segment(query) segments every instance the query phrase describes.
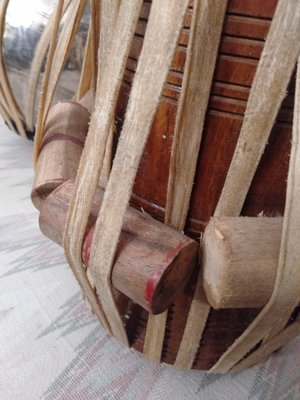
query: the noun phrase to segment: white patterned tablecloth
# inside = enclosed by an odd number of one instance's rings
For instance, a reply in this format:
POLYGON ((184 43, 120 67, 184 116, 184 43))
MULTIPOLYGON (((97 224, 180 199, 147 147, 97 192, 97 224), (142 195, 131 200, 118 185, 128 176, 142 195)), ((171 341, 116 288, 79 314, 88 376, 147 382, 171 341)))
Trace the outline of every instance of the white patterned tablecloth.
POLYGON ((300 338, 296 339, 263 364, 237 375, 209 375, 198 371, 182 372, 166 365, 155 365, 145 360, 134 351, 124 348, 104 332, 81 298, 78 285, 64 259, 63 250, 42 236, 38 227, 38 214, 31 204, 29 196, 33 176, 32 161, 32 143, 24 141, 11 132, 1 123, 0 128, 0 400, 98 400, 179 400, 183 399, 224 400, 300 400, 300 338))

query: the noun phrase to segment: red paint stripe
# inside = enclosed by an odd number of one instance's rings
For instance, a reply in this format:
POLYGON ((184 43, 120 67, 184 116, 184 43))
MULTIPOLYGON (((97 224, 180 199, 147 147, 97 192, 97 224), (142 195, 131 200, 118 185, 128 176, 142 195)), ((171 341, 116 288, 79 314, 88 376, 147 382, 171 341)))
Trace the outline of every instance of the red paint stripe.
POLYGON ((178 242, 176 246, 170 249, 165 253, 165 257, 163 261, 166 263, 165 267, 159 266, 157 268, 153 273, 147 282, 144 298, 146 300, 147 304, 151 305, 153 300, 153 296, 156 288, 165 270, 168 266, 179 253, 189 240, 190 239, 186 238, 178 242))
POLYGON ((168 250, 165 256, 165 261, 169 263, 174 259, 186 244, 189 240, 190 239, 186 238, 178 242, 178 244, 174 247, 168 250))
POLYGON ((144 297, 147 303, 147 304, 151 305, 152 304, 153 296, 155 290, 159 281, 160 281, 162 274, 163 276, 164 270, 163 268, 158 266, 156 270, 152 273, 151 277, 148 279, 145 292, 144 297))

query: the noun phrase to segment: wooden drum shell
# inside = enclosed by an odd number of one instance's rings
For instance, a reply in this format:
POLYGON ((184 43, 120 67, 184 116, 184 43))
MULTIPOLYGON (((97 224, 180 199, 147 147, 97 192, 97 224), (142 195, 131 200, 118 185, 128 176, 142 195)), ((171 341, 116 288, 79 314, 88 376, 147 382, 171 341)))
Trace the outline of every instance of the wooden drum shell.
MULTIPOLYGON (((222 189, 240 131, 250 89, 268 30, 277 4, 277 0, 271 0, 264 2, 247 0, 242 2, 232 0, 228 3, 206 117, 189 211, 185 232, 198 240, 213 213, 222 189)), ((164 218, 172 141, 184 67, 192 9, 188 9, 178 45, 146 147, 143 154, 134 187, 131 204, 142 208, 160 220, 164 218)), ((242 215, 255 216, 261 214, 269 216, 283 215, 292 126, 294 83, 293 77, 271 134, 270 139, 255 175, 242 211, 242 215)), ((195 369, 209 369, 259 313, 260 309, 233 309, 215 310, 211 309, 205 330, 193 365, 195 369)), ((180 295, 169 310, 162 356, 162 362, 174 363, 183 333, 197 277, 193 277, 185 292, 180 295)), ((149 4, 145 3, 130 53, 126 69, 117 111, 118 120, 122 120, 142 43, 142 37, 144 33, 149 4)), ((147 313, 138 306, 129 301, 124 316, 131 345, 142 352, 147 322, 147 313)))
MULTIPOLYGON (((227 7, 204 127, 185 232, 198 241, 217 204, 240 132, 249 94, 258 63, 278 0, 229 0, 227 7)), ((178 44, 151 130, 139 167, 131 199, 131 205, 137 208, 141 208, 163 222, 165 212, 171 152, 180 95, 192 14, 192 0, 186 15, 178 44)), ((294 98, 294 77, 293 77, 271 133, 268 143, 253 180, 242 211, 242 215, 249 216, 266 215, 271 217, 283 215, 290 148, 294 98)), ((258 314, 260 309, 231 309, 211 310, 193 365, 195 369, 208 370, 241 334, 258 314)), ((183 334, 195 288, 196 271, 184 291, 169 308, 161 362, 174 364, 183 334)), ((143 5, 127 63, 118 101, 116 115, 116 129, 120 133, 139 55, 141 51, 143 40, 151 5, 149 1, 145 1, 143 5)), ((115 299, 127 330, 130 345, 138 351, 143 351, 148 316, 148 312, 118 291, 114 291, 115 299)), ((59 150, 59 158, 63 160, 71 153, 75 161, 71 172, 61 170, 56 184, 46 189, 42 187, 38 195, 44 197, 68 178, 75 178, 82 147, 71 140, 48 143, 41 152, 40 158, 53 147, 54 151, 59 150)), ((74 81, 68 67, 67 63, 63 75, 69 77, 68 81, 72 87, 74 81)), ((77 139, 84 141, 84 134, 88 129, 88 114, 83 121, 83 136, 77 139)), ((11 77, 20 74, 13 65, 11 77)), ((36 177, 35 188, 39 187, 39 176, 36 177)), ((58 88, 65 89, 61 81, 58 88)), ((74 91, 73 86, 68 93, 72 95, 74 91)), ((23 88, 17 97, 22 97, 23 88)))

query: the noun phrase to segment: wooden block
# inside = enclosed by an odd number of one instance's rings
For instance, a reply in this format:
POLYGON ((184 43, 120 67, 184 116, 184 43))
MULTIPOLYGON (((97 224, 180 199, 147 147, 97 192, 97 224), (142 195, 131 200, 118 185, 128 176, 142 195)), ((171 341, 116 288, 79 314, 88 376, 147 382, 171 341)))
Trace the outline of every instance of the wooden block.
POLYGON ((278 263, 283 217, 213 217, 205 229, 203 240, 202 268, 204 289, 209 303, 214 308, 250 308, 263 307, 268 301, 273 291, 278 263))
MULTIPOLYGON (((196 265, 198 245, 195 241, 144 213, 132 208, 128 207, 123 224, 115 259, 112 275, 112 285, 144 308, 155 314, 160 313, 167 309, 176 296, 184 289, 196 265)), ((49 195, 42 206, 39 221, 41 231, 49 238, 62 246, 64 227, 69 203, 76 186, 73 181, 69 181, 59 187, 49 195)), ((88 265, 90 251, 93 235, 95 221, 102 201, 103 190, 99 189, 96 194, 85 235, 82 254, 83 262, 88 265)))
POLYGON ((35 178, 31 195, 32 201, 36 208, 40 209, 43 202, 48 195, 51 192, 65 181, 76 177, 77 170, 88 129, 90 117, 90 113, 87 108, 79 103, 70 101, 68 102, 61 102, 53 106, 49 112, 45 127, 45 134, 42 142, 39 156, 36 168, 35 178))

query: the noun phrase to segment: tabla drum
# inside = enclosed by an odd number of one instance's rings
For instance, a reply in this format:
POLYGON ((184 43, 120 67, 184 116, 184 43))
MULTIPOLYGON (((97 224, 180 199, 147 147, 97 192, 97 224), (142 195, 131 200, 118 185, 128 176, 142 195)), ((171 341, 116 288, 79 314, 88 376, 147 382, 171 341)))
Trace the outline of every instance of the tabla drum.
MULTIPOLYGON (((283 1, 269 0, 263 2, 256 0, 235 1, 217 2, 223 16, 219 28, 221 34, 216 46, 217 51, 214 69, 208 89, 208 96, 200 148, 184 232, 189 236, 199 242, 210 219, 214 215, 245 118, 249 98, 277 5, 283 1)), ((186 10, 178 42, 138 169, 130 202, 132 206, 143 210, 163 222, 165 217, 168 184, 172 159, 172 146, 180 105, 182 91, 186 84, 186 68, 192 69, 192 62, 187 57, 191 29, 196 29, 197 23, 193 17, 199 2, 192 0, 186 10)), ((295 73, 289 79, 286 93, 276 117, 272 122, 272 130, 250 186, 241 212, 241 216, 256 217, 262 214, 267 217, 278 217, 283 215, 286 201, 286 184, 291 146, 295 89, 295 73)), ((26 97, 22 95, 26 89, 35 52, 49 18, 49 8, 51 1, 40 2, 42 13, 32 9, 32 19, 26 16, 26 22, 13 18, 17 13, 17 0, 11 0, 8 4, 2 54, 12 92, 19 104, 20 114, 28 117, 21 120, 27 132, 33 129, 32 114, 26 114, 26 97)), ((257 317, 265 304, 254 305, 249 307, 209 308, 204 330, 198 341, 190 367, 194 369, 209 370, 257 317)), ((160 361, 171 364, 175 363, 185 332, 196 287, 198 268, 196 268, 184 290, 179 293, 167 311, 165 332, 160 361)), ((126 64, 116 108, 115 122, 116 130, 114 141, 116 147, 123 124, 134 78, 142 48, 152 3, 145 0, 142 6, 126 64)), ((71 54, 67 59, 56 92, 57 98, 71 99, 77 88, 87 35, 90 11, 87 7, 82 17, 71 54)), ((130 346, 142 353, 144 347, 149 313, 130 298, 118 293, 115 298, 125 326, 130 346)), ((297 308, 288 320, 287 327, 298 317, 297 308)), ((203 292, 199 301, 208 304, 203 292)), ((300 25, 297 21, 297 34, 299 38, 300 25)), ((259 341, 254 350, 264 343, 259 341)), ((33 108, 36 116, 36 103, 33 108)), ((275 280, 275 270, 272 285, 275 280)))

